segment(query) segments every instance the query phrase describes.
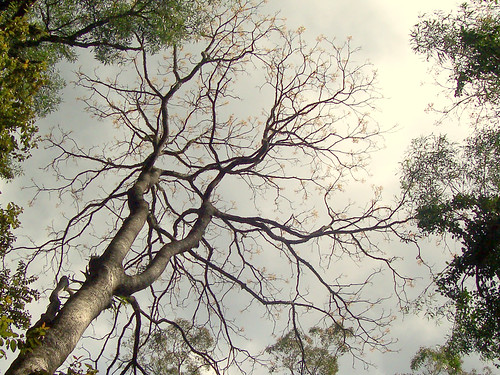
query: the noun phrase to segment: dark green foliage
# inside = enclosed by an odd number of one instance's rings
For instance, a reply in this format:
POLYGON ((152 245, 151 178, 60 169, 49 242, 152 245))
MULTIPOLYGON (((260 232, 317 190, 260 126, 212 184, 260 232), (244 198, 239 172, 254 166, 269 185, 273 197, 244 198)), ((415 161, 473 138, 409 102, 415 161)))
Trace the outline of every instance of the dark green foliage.
POLYGON ((460 8, 458 12, 449 14, 438 12, 431 16, 425 16, 414 28, 411 34, 413 49, 418 53, 424 54, 429 58, 434 58, 441 67, 452 69, 450 78, 455 82, 455 96, 470 95, 476 97, 480 103, 488 102, 498 104, 500 97, 500 18, 498 6, 490 2, 473 1, 469 4, 465 3, 460 8))
POLYGON ((282 337, 273 345, 267 348, 266 352, 272 355, 272 365, 269 373, 279 373, 284 370, 289 374, 330 375, 335 375, 338 371, 338 356, 344 354, 348 348, 346 340, 353 335, 350 330, 337 326, 332 326, 325 329, 314 327, 309 330, 309 336, 301 332, 291 331, 282 337))
POLYGON ((479 352, 485 359, 500 360, 500 130, 484 130, 468 140, 467 145, 462 147, 450 143, 443 137, 429 137, 417 140, 413 143, 411 151, 403 166, 403 188, 407 190, 419 228, 425 233, 450 234, 462 244, 462 252, 454 257, 443 272, 438 275, 436 282, 439 292, 453 301, 455 308, 454 327, 450 343, 452 350, 457 353, 479 352))
POLYGON ((457 197, 460 201, 461 210, 467 210, 471 211, 470 218, 464 219, 463 228, 449 232, 459 237, 463 245, 462 254, 455 257, 436 282, 441 293, 456 302, 455 328, 452 339, 452 345, 461 352, 468 352, 475 349, 481 352, 486 359, 500 359, 500 201, 498 197, 490 197, 468 198, 457 197))

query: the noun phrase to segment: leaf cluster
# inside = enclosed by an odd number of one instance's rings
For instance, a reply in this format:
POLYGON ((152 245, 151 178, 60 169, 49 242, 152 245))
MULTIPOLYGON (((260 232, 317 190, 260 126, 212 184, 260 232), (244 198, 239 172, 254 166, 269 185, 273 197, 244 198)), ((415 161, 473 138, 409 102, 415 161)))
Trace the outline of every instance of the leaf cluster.
POLYGON ((411 38, 412 46, 415 52, 426 55, 428 59, 434 58, 440 67, 451 69, 450 79, 455 82, 455 97, 474 95, 481 103, 488 102, 494 104, 498 104, 500 97, 500 88, 499 84, 500 72, 500 16, 498 12, 498 6, 490 2, 473 1, 469 4, 465 2, 457 12, 446 14, 442 12, 437 12, 432 15, 424 15, 420 21, 411 32, 411 38))
POLYGON ((20 207, 12 203, 8 203, 5 209, 0 208, 0 256, 4 256, 10 248, 15 238, 11 231, 19 227, 20 223, 18 217, 22 210, 20 207))
POLYGON ((26 343, 21 336, 14 332, 14 328, 23 329, 27 329, 30 324, 30 314, 25 310, 26 305, 34 299, 38 299, 39 293, 28 286, 35 281, 36 277, 26 277, 24 264, 20 263, 15 273, 12 276, 10 269, 3 267, 0 271, 0 358, 6 355, 3 347, 9 348, 14 352, 18 347, 22 346, 26 343))
POLYGON ((47 84, 47 61, 35 61, 25 54, 18 50, 17 45, 25 41, 29 33, 29 24, 26 18, 8 19, 5 13, 0 15, 0 116, 1 120, 0 125, 0 177, 8 179, 13 178, 15 174, 15 168, 12 161, 23 161, 29 154, 29 150, 36 144, 34 135, 36 131, 34 120, 36 116, 36 97, 41 88, 47 84))

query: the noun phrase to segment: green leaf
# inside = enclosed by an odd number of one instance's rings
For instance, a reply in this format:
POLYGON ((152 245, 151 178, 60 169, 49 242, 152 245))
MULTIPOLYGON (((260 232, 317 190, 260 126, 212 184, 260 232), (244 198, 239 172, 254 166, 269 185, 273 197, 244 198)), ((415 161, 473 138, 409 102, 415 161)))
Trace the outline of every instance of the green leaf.
POLYGON ((10 343, 10 348, 12 352, 15 352, 17 348, 17 344, 16 340, 11 340, 10 343))

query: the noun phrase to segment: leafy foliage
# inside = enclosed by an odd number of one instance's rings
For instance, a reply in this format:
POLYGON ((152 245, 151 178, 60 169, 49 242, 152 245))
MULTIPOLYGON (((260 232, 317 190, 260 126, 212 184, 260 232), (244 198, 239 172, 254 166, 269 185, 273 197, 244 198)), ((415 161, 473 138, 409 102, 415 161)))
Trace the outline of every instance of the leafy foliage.
POLYGON ((41 87, 47 83, 47 61, 31 61, 28 56, 17 49, 17 45, 26 41, 29 33, 29 24, 25 18, 8 19, 5 12, 0 17, 0 116, 1 120, 0 125, 0 177, 10 179, 14 177, 15 173, 14 161, 22 161, 29 155, 29 151, 35 144, 34 136, 36 129, 33 123, 36 115, 35 99, 41 87))
POLYGON ((413 49, 418 53, 425 54, 428 58, 434 58, 439 66, 451 69, 450 79, 455 82, 455 96, 471 95, 478 99, 480 103, 488 102, 499 105, 500 95, 500 17, 496 3, 490 2, 474 1, 470 4, 464 3, 456 13, 445 14, 440 11, 431 16, 425 16, 414 28, 411 34, 413 49))
POLYGON ((309 330, 309 335, 292 330, 282 337, 273 345, 267 348, 266 352, 272 355, 273 359, 270 373, 275 373, 285 369, 291 374, 330 375, 335 375, 338 371, 338 356, 344 354, 347 350, 346 339, 352 335, 351 331, 338 326, 330 326, 329 328, 323 329, 318 327, 314 327, 309 330))
MULTIPOLYGON (((14 351, 24 342, 20 336, 14 332, 15 328, 22 329, 29 328, 30 316, 25 309, 26 304, 30 302, 34 299, 38 298, 38 293, 28 286, 36 279, 25 276, 25 265, 20 262, 17 269, 13 276, 9 267, 5 267, 0 268, 0 358, 6 355, 4 348, 10 349, 14 351)), ((19 226, 18 215, 22 212, 20 208, 12 203, 9 203, 5 209, 0 209, 0 258, 3 262, 4 257, 11 247, 15 238, 11 231, 19 226)))
POLYGON ((149 52, 155 52, 162 46, 175 44, 198 28, 204 19, 203 2, 197 1, 173 0, 143 0, 131 2, 124 0, 109 2, 94 0, 84 2, 71 0, 58 1, 44 0, 35 3, 32 8, 34 24, 43 32, 25 45, 57 44, 67 56, 74 56, 73 47, 92 48, 97 59, 102 62, 109 63, 120 57, 120 51, 145 49, 149 52))
POLYGON ((499 360, 500 353, 500 260, 500 130, 484 130, 469 139, 466 146, 462 147, 449 143, 445 137, 429 137, 415 141, 403 167, 403 188, 409 192, 418 225, 424 233, 450 234, 462 243, 462 253, 456 255, 443 272, 439 274, 436 280, 439 292, 454 302, 456 311, 454 328, 450 344, 457 353, 468 353, 476 350, 485 358, 499 360))
POLYGON ((139 351, 139 356, 147 373, 153 375, 167 374, 172 375, 202 375, 202 369, 208 365, 204 359, 199 353, 209 350, 213 345, 213 338, 210 333, 206 328, 193 326, 189 321, 183 319, 179 319, 174 322, 167 329, 153 332, 150 336, 146 334, 147 339, 139 351))
POLYGON ((469 372, 463 370, 462 365, 463 362, 459 354, 455 352, 448 346, 440 346, 435 348, 423 347, 420 348, 412 359, 410 367, 413 372, 407 375, 417 374, 424 375, 476 375, 480 374, 485 375, 491 375, 492 373, 490 368, 484 367, 480 373, 474 369, 469 372))
POLYGON ((11 276, 11 271, 5 267, 0 270, 0 358, 6 355, 4 347, 14 352, 19 347, 25 346, 25 342, 21 336, 14 332, 14 328, 23 329, 28 328, 30 323, 30 315, 25 309, 26 304, 38 298, 38 292, 28 287, 35 279, 34 277, 28 278, 25 274, 25 265, 20 263, 15 273, 11 276))
POLYGON ((3 257, 11 246, 15 238, 11 230, 18 228, 20 224, 18 216, 22 211, 20 207, 10 202, 5 209, 0 209, 0 256, 3 257))
POLYGON ((459 355, 449 350, 449 348, 443 346, 436 349, 421 347, 411 361, 411 368, 413 371, 424 370, 423 373, 437 375, 441 374, 454 375, 458 375, 463 374, 462 367, 462 361, 459 355))

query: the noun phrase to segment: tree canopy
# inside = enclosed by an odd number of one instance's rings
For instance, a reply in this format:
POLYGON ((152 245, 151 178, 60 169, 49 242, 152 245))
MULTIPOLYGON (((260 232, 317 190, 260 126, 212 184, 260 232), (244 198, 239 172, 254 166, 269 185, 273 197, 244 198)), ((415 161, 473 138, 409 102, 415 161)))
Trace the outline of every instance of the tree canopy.
POLYGON ((12 0, 2 2, 0 6, 0 93, 2 100, 0 107, 0 177, 12 178, 16 169, 14 162, 24 160, 36 143, 34 120, 53 110, 59 101, 58 92, 61 84, 54 66, 62 58, 75 61, 78 48, 91 48, 97 60, 108 63, 120 61, 120 54, 127 51, 145 49, 149 52, 156 52, 163 46, 172 45, 193 33, 207 14, 202 11, 203 2, 195 1, 170 0, 154 1, 149 0, 105 2, 98 0, 90 1, 12 0))
POLYGON ((500 360, 500 257, 500 197, 499 193, 500 181, 500 131, 496 129, 485 129, 470 137, 464 147, 449 142, 444 136, 431 136, 415 140, 403 165, 403 174, 402 185, 409 193, 418 226, 424 233, 450 234, 462 244, 462 252, 454 257, 448 265, 437 277, 436 282, 439 292, 453 301, 455 308, 454 324, 450 345, 459 353, 479 352, 485 359, 500 360))
POLYGON ((410 368, 414 371, 421 371, 422 374, 435 375, 443 374, 450 375, 465 375, 465 373, 462 369, 462 361, 459 355, 455 352, 444 346, 436 348, 429 348, 421 347, 412 359, 410 368))
POLYGON ((438 73, 447 72, 456 98, 449 109, 460 108, 468 113, 468 121, 473 127, 472 135, 461 145, 452 143, 444 136, 429 136, 414 140, 403 164, 402 186, 409 194, 411 209, 422 232, 426 234, 450 235, 461 244, 461 250, 435 278, 437 290, 451 301, 455 309, 452 320, 455 324, 448 344, 449 350, 464 354, 478 351, 484 359, 499 361, 500 343, 500 296, 499 207, 499 147, 498 116, 500 73, 500 9, 496 1, 471 1, 461 5, 458 11, 449 13, 437 12, 433 15, 424 15, 412 31, 412 44, 415 51, 424 54, 436 62, 438 73))
POLYGON ((458 353, 448 346, 445 345, 432 348, 433 347, 421 347, 414 356, 411 361, 410 367, 413 372, 410 374, 403 374, 407 375, 488 375, 492 374, 491 368, 485 367, 479 372, 475 369, 469 372, 464 370, 462 367, 463 361, 461 357, 458 353))
POLYGON ((334 375, 338 373, 338 357, 348 351, 348 340, 352 333, 349 329, 337 325, 323 329, 319 327, 313 327, 309 329, 309 336, 294 329, 278 339, 276 343, 268 347, 265 351, 272 355, 272 366, 270 370, 272 374, 285 370, 287 374, 334 375))
POLYGON ((14 177, 16 170, 14 162, 24 160, 35 143, 34 135, 36 128, 33 123, 36 111, 35 104, 35 99, 39 91, 46 83, 46 71, 47 67, 45 62, 33 62, 26 56, 14 55, 11 50, 14 45, 26 39, 28 32, 28 24, 24 18, 12 20, 7 20, 7 13, 0 13, 0 20, 0 96, 2 100, 0 106, 1 121, 0 126, 0 177, 10 179, 14 177))
POLYGON ((454 95, 459 98, 458 104, 466 102, 471 102, 480 107, 486 105, 492 105, 497 108, 500 101, 500 22, 499 5, 490 1, 473 1, 462 4, 458 11, 449 13, 439 11, 432 15, 424 15, 420 21, 411 32, 412 47, 418 53, 426 55, 428 59, 432 59, 437 63, 438 69, 449 70, 449 81, 454 85, 454 95))
POLYGON ((90 113, 100 120, 92 140, 82 135, 83 129, 54 129, 44 142, 54 159, 50 166, 55 177, 35 185, 38 193, 59 200, 62 214, 57 217, 47 239, 18 246, 34 266, 36 259, 50 259, 42 273, 53 276, 57 285, 50 294, 48 307, 34 328, 45 327, 41 345, 33 345, 13 362, 7 375, 56 371, 75 349, 88 326, 107 317, 113 322, 102 338, 86 347, 95 349, 90 360, 108 365, 111 371, 143 371, 140 355, 125 356, 121 343, 133 333, 134 347, 139 351, 141 330, 160 331, 180 317, 210 330, 216 346, 208 361, 214 373, 260 365, 259 351, 250 350, 246 336, 260 326, 244 318, 249 310, 267 317, 260 322, 280 335, 295 327, 322 324, 323 329, 341 324, 351 328, 349 351, 358 358, 364 347, 385 350, 391 315, 377 308, 383 297, 366 293, 366 289, 383 268, 389 272, 397 298, 409 280, 396 271, 392 257, 386 257, 379 247, 379 236, 398 232, 407 219, 396 217, 401 203, 381 204, 380 188, 365 202, 352 204, 345 199, 344 186, 364 175, 368 155, 376 146, 380 130, 369 114, 376 96, 372 68, 352 62, 354 51, 348 42, 337 45, 323 36, 308 44, 301 30, 287 31, 279 19, 261 14, 257 5, 243 1, 229 7, 212 7, 209 20, 203 24, 198 37, 183 45, 174 44, 163 50, 164 56, 152 56, 147 39, 137 38, 138 50, 131 49, 120 56, 122 64, 117 77, 100 77, 96 72, 80 71, 77 84, 87 91, 83 99, 90 113), (367 272, 344 276, 343 267, 329 267, 340 262, 366 262, 374 267, 367 272))

